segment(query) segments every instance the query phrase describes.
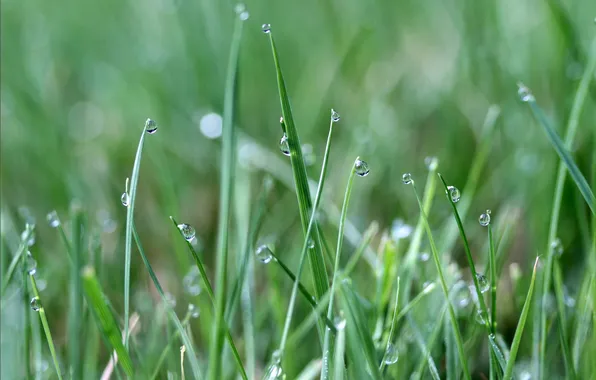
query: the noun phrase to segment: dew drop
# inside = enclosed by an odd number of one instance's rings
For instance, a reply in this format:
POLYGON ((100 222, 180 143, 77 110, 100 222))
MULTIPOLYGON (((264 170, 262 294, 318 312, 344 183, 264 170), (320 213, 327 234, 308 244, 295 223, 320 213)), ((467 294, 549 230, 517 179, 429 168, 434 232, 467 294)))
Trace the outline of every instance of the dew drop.
POLYGON ((477 313, 475 319, 478 324, 485 325, 486 323, 485 319, 481 310, 479 309, 478 308, 477 313))
POLYGON ((183 284, 185 292, 191 296, 197 296, 201 293, 200 274, 199 269, 194 265, 189 271, 183 278, 183 284))
POLYGON ((453 186, 448 186, 447 190, 452 202, 456 203, 460 200, 461 196, 459 189, 453 186))
POLYGON ((558 238, 556 238, 552 241, 551 246, 551 252, 557 257, 558 257, 562 256, 563 252, 563 246, 561 240, 558 238))
POLYGON ((192 303, 188 305, 188 312, 192 318, 198 318, 200 314, 200 310, 192 303))
POLYGON ((258 260, 265 264, 269 263, 272 259, 273 255, 270 249, 267 245, 261 245, 256 249, 255 254, 258 260))
POLYGON ((518 83, 518 95, 523 102, 530 102, 535 100, 535 99, 529 88, 524 85, 522 82, 518 83))
POLYGON ((426 166, 428 170, 436 170, 438 166, 438 158, 433 156, 428 156, 430 157, 426 157, 424 161, 426 166))
POLYGON ((38 311, 41 309, 41 303, 39 297, 36 296, 31 299, 30 304, 32 310, 37 312, 38 311))
POLYGON ((265 380, 281 380, 287 378, 281 366, 281 361, 282 353, 279 349, 273 352, 270 365, 267 368, 265 374, 263 378, 265 380))
POLYGON ((385 354, 384 359, 385 364, 390 365, 395 363, 398 361, 399 355, 397 348, 391 343, 388 343, 385 354))
POLYGON ((302 147, 302 152, 304 161, 306 166, 312 166, 316 161, 316 155, 314 154, 314 150, 312 145, 310 144, 303 144, 302 147))
POLYGON ((391 231, 391 236, 393 240, 397 241, 406 238, 412 234, 413 230, 412 226, 407 224, 401 219, 396 219, 392 222, 391 231))
POLYGON ((171 293, 167 292, 164 294, 165 298, 165 302, 172 308, 174 308, 176 305, 176 299, 171 293))
POLYGON ((331 109, 331 121, 335 123, 340 121, 340 116, 338 112, 337 112, 333 109, 331 109))
POLYGON ((28 228, 31 229, 28 240, 27 239, 27 244, 29 247, 34 245, 36 240, 35 233, 32 229, 32 227, 26 227, 26 230, 22 232, 21 236, 21 240, 24 240, 26 237, 28 232, 27 230, 28 228))
POLYGON ((37 268, 37 263, 30 252, 28 250, 26 258, 26 269, 28 274, 32 276, 35 275, 37 268))
POLYGON ((57 228, 59 225, 60 227, 60 221, 57 212, 54 210, 47 214, 46 219, 48 223, 52 228, 57 228))
POLYGON ((488 279, 483 275, 479 273, 476 273, 476 276, 481 293, 484 293, 489 290, 490 286, 488 279))
POLYGON ((429 260, 430 256, 431 255, 427 252, 423 252, 419 254, 419 260, 425 262, 429 260))
POLYGON ((290 151, 289 147, 288 138, 286 134, 284 134, 280 140, 279 146, 282 153, 287 156, 290 156, 290 151))
POLYGON ((244 21, 248 19, 249 18, 249 14, 247 10, 245 5, 241 3, 240 3, 235 6, 235 12, 239 17, 240 20, 244 21))
POLYGON ((313 249, 315 247, 315 243, 313 239, 311 238, 309 238, 307 243, 307 247, 311 249, 313 249))
POLYGON ((271 31, 271 25, 269 24, 263 24, 262 27, 262 31, 267 34, 269 34, 271 31))
POLYGON ((153 134, 157 131, 158 127, 157 123, 153 120, 149 118, 148 118, 145 123, 145 129, 148 134, 153 134))
POLYGON ((479 223, 480 225, 485 227, 489 225, 491 220, 490 213, 491 215, 491 211, 490 210, 486 210, 486 212, 481 214, 479 218, 479 223))
POLYGON ((404 173, 402 176, 402 182, 407 185, 408 184, 412 184, 413 181, 411 173, 404 173))
POLYGON ((370 170, 368 164, 364 161, 357 159, 354 164, 355 172, 357 175, 363 177, 368 175, 370 170))
POLYGON ((344 329, 346 325, 346 319, 342 317, 338 316, 336 316, 333 322, 335 327, 338 331, 344 329))
POLYGON ((189 242, 191 242, 195 237, 196 236, 196 232, 194 228, 188 224, 184 223, 176 225, 181 232, 184 238, 189 242))
POLYGON ((470 303, 470 299, 468 290, 463 281, 460 281, 454 285, 454 302, 457 307, 463 309, 467 307, 470 303))
POLYGON ((123 206, 128 207, 129 203, 129 196, 127 192, 123 192, 121 196, 121 202, 123 206))

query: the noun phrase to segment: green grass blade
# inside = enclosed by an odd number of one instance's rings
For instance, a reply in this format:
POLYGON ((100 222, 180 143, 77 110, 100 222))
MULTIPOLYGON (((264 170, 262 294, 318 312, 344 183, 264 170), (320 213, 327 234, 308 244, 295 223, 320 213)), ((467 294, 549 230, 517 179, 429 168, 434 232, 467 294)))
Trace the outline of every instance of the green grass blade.
MULTIPOLYGON (((440 376, 436 365, 432 357, 429 349, 424 341, 422 334, 419 328, 412 317, 408 316, 407 320, 414 334, 415 339, 424 357, 427 358, 430 373, 433 379, 434 380, 440 380, 440 376)), ((438 325, 440 326, 440 322, 438 325)))
POLYGON ((418 376, 412 378, 412 380, 421 380, 423 372, 426 362, 430 360, 432 350, 436 341, 437 341, 441 331, 442 323, 439 321, 443 321, 445 314, 447 311, 447 304, 444 305, 438 315, 437 321, 440 323, 436 323, 434 328, 430 335, 428 340, 425 345, 427 349, 425 355, 422 356, 416 368, 415 372, 418 376))
POLYGON ((82 323, 84 319, 83 310, 82 287, 80 275, 83 262, 83 252, 85 248, 84 229, 84 218, 79 206, 73 207, 72 226, 72 247, 73 245, 69 287, 70 299, 68 314, 69 354, 70 369, 72 378, 78 379, 82 378, 82 369, 83 360, 81 360, 82 354, 80 346, 83 328, 82 323))
MULTIPOLYGON (((178 329, 170 338, 168 342, 162 351, 158 359, 154 369, 150 378, 150 380, 156 379, 159 374, 162 365, 170 351, 175 342, 180 336, 179 330, 178 329)), ((183 327, 187 326, 191 317, 191 313, 189 311, 181 322, 183 327)))
MULTIPOLYGON (((356 173, 357 163, 361 162, 358 156, 350 171, 344 197, 340 219, 334 266, 330 297, 327 313, 327 318, 331 320, 333 315, 334 295, 334 290, 337 284, 341 251, 344 235, 344 227, 352 189, 353 185, 353 180, 356 173)), ((329 373, 333 373, 333 369, 328 367, 332 364, 331 358, 333 357, 333 348, 331 342, 331 331, 326 328, 324 337, 323 358, 323 366, 321 379, 327 379, 329 374, 329 373)))
POLYGON ((133 166, 130 184, 130 188, 125 188, 128 198, 125 235, 125 254, 124 277, 124 344, 128 349, 129 327, 130 299, 130 277, 132 249, 132 228, 134 217, 134 210, 141 160, 145 137, 147 133, 147 122, 141 134, 133 166))
MULTIPOLYGON (((21 286, 22 288, 21 295, 22 293, 24 326, 23 336, 24 340, 23 348, 25 371, 25 379, 31 379, 31 364, 30 345, 32 336, 31 327, 31 321, 30 310, 28 302, 29 300, 29 296, 27 284, 28 268, 27 260, 28 261, 29 252, 21 254, 21 269, 22 279, 21 286)), ((28 247, 28 240, 21 239, 21 243, 28 247)), ((30 226, 31 230, 33 230, 34 226, 30 226)))
MULTIPOLYGON (((299 205, 299 210, 303 231, 305 235, 308 229, 309 219, 312 208, 312 202, 306 169, 303 157, 298 133, 293 119, 291 107, 280 65, 277 51, 274 41, 272 32, 268 32, 275 66, 282 113, 289 146, 291 163, 295 187, 299 205)), ((322 246, 318 228, 314 228, 312 232, 315 248, 309 250, 309 257, 313 279, 315 286, 315 295, 318 299, 326 292, 329 287, 322 246)))
POLYGON ((382 373, 386 365, 385 359, 389 350, 390 345, 393 345, 392 340, 397 318, 397 312, 399 300, 400 286, 400 276, 397 277, 396 292, 393 314, 391 325, 389 333, 385 347, 386 347, 385 352, 382 359, 378 370, 382 373))
POLYGON ((439 278, 441 287, 443 290, 445 296, 452 329, 453 329, 460 362, 463 370, 465 379, 471 379, 464 349, 462 336, 458 326, 456 317, 449 295, 449 291, 443 272, 439 256, 426 214, 425 214, 423 205, 416 190, 415 181, 411 182, 419 207, 431 248, 431 252, 433 257, 439 278))
POLYGON ((497 273, 494 242, 493 237, 492 226, 490 223, 487 227, 488 231, 489 255, 490 276, 491 298, 491 317, 490 315, 491 331, 496 334, 497 318, 497 286, 498 282, 497 273))
MULTIPOLYGON (((326 177, 332 137, 333 129, 335 122, 332 116, 330 123, 329 131, 318 184, 313 206, 301 251, 297 273, 293 281, 292 291, 289 302, 280 345, 280 351, 283 355, 284 350, 292 320, 297 293, 300 286, 300 280, 304 263, 311 239, 310 237, 317 218, 318 207, 321 199, 326 177)), ((314 298, 310 298, 311 306, 316 307, 314 304, 314 298)), ((276 261, 285 268, 277 256, 276 261)), ((333 324, 327 324, 334 330, 333 324)), ((301 292, 305 294, 303 287, 301 287, 301 292)), ((326 323, 331 319, 327 316, 326 323)), ((286 273, 291 273, 285 267, 286 273)))
POLYGON ((27 224, 25 229, 25 233, 21 241, 16 253, 13 257, 9 266, 6 274, 3 274, 2 289, 2 296, 4 296, 4 293, 11 279, 18 264, 21 263, 21 260, 24 254, 26 254, 27 248, 28 247, 27 243, 33 231, 34 225, 27 224))
POLYGON ((344 328, 339 328, 336 335, 335 348, 334 366, 333 366, 335 370, 333 378, 335 380, 344 380, 345 372, 345 365, 344 361, 346 340, 345 331, 345 325, 344 328))
POLYGON ((560 266, 557 259, 554 263, 554 287, 558 313, 559 329, 561 345, 566 371, 566 378, 572 380, 576 378, 569 342, 567 330, 567 321, 565 309, 563 289, 563 280, 560 266))
POLYGON ((88 304, 96 316, 98 326, 106 337, 114 350, 118 354, 119 363, 126 375, 130 377, 134 376, 134 372, 132 362, 127 350, 123 344, 121 335, 116 322, 105 300, 105 297, 98 282, 94 271, 92 267, 88 266, 82 269, 82 282, 88 304))
POLYGON ((209 357, 209 379, 215 380, 221 377, 221 368, 223 343, 226 327, 225 318, 226 296, 227 290, 228 240, 230 220, 230 212, 232 201, 232 192, 235 164, 234 158, 235 154, 235 141, 234 112, 236 92, 239 51, 244 20, 237 14, 231 44, 225 85, 222 133, 222 171, 220 181, 220 196, 216 267, 216 276, 215 281, 217 292, 215 306, 215 323, 210 344, 209 357))
POLYGON ((511 347, 509 359, 506 366, 505 371, 503 376, 504 380, 509 380, 513 378, 513 371, 518 349, 519 349, 525 325, 532 303, 532 299, 537 271, 537 268, 539 259, 537 256, 534 266, 531 280, 529 288, 518 323, 511 347))
POLYGON ((57 376, 61 380, 62 376, 57 356, 55 347, 52 336, 47 319, 44 307, 40 297, 36 281, 34 275, 29 275, 30 282, 32 287, 33 295, 40 305, 38 312, 39 314, 48 345, 57 376))

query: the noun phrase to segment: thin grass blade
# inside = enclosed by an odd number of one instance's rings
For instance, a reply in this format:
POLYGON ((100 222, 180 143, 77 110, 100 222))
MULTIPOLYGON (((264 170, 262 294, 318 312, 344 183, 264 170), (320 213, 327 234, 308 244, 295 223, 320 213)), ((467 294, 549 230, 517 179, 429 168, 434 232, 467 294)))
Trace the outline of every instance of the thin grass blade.
POLYGON ((83 329, 82 323, 84 319, 83 300, 82 298, 83 294, 80 276, 84 252, 86 246, 84 236, 84 216, 78 206, 74 206, 72 213, 72 247, 73 245, 69 287, 70 297, 68 318, 69 354, 70 369, 72 378, 82 379, 83 364, 81 346, 80 346, 83 329))
POLYGON ((391 325, 389 333, 385 347, 386 347, 384 355, 382 359, 378 370, 382 373, 386 365, 386 358, 389 351, 390 345, 393 344, 392 340, 397 318, 398 313, 397 312, 399 302, 400 284, 400 276, 397 277, 396 292, 393 314, 391 325))
POLYGON ((558 261, 556 260, 553 267, 555 297, 557 305, 560 337, 561 345, 566 372, 566 378, 572 380, 576 378, 571 352, 569 345, 569 340, 567 330, 567 320, 564 301, 563 286, 563 280, 560 266, 558 261))

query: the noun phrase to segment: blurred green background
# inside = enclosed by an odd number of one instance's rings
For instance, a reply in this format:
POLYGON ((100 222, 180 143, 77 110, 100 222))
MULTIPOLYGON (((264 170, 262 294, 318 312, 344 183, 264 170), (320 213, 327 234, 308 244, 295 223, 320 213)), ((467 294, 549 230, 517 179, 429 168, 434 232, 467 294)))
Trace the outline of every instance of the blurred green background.
MULTIPOLYGON (((318 178, 332 107, 343 117, 334 132, 324 208, 341 207, 345 183, 356 155, 370 163, 371 175, 356 182, 349 213, 350 222, 360 233, 374 220, 386 231, 397 217, 415 225, 419 212, 411 190, 401 183, 402 172, 411 172, 422 190, 426 174, 424 157, 437 156, 440 171, 451 184, 463 189, 479 145, 483 123, 491 104, 500 108, 490 148, 465 224, 476 256, 485 253, 486 231, 478 226, 477 216, 489 207, 496 221, 508 209, 515 227, 508 259, 519 263, 525 276, 534 256, 545 248, 558 158, 525 104, 517 96, 517 81, 525 82, 562 134, 595 31, 596 1, 477 1, 473 0, 409 1, 306 0, 293 2, 247 1, 250 18, 245 24, 239 67, 236 125, 239 130, 233 257, 242 245, 245 232, 240 227, 266 173, 276 179, 259 239, 273 239, 286 250, 278 253, 295 268, 301 234, 288 159, 278 151, 280 107, 269 43, 261 31, 261 23, 271 23, 302 143, 312 144, 316 160, 308 175, 318 178)), ((222 111, 224 80, 234 17, 234 3, 199 0, 77 1, 2 0, 1 11, 1 147, 2 234, 5 248, 13 250, 26 220, 37 220, 36 244, 30 249, 39 263, 38 276, 48 282, 43 294, 59 349, 65 350, 67 264, 57 233, 45 223, 45 214, 55 209, 66 223, 70 201, 77 198, 87 212, 89 232, 100 237, 103 255, 102 285, 115 308, 122 309, 125 209, 120 202, 126 176, 130 176, 138 140, 146 118, 156 119, 160 130, 146 138, 135 213, 138 228, 153 265, 168 291, 176 296, 181 311, 188 302, 181 283, 191 261, 167 216, 194 225, 208 265, 213 273, 219 187, 220 141, 207 135, 216 128, 222 111)), ((278 340, 291 284, 277 269, 256 267, 256 296, 259 342, 257 358, 264 361, 278 340), (271 300, 269 287, 280 293, 280 316, 267 307, 271 300)), ((588 214, 577 189, 567 181, 559 232, 566 250, 567 287, 576 289, 587 251, 582 227, 588 214)), ((596 131, 596 88, 592 85, 581 119, 573 154, 589 181, 596 131)), ((133 256, 133 309, 148 310, 159 301, 136 252, 133 256)), ((437 231, 452 216, 440 190, 429 219, 437 231)), ((519 310, 503 310, 504 329, 514 329, 519 310)), ((460 243, 450 252, 455 261, 465 262, 460 243)), ((196 321, 198 341, 211 327, 196 321)), ((5 341, 3 320, 3 370, 11 344, 5 341)), ((336 233, 336 221, 325 226, 330 241, 336 233)), ((355 238, 345 249, 353 252, 355 238)), ((209 322, 209 307, 202 311, 209 322)))

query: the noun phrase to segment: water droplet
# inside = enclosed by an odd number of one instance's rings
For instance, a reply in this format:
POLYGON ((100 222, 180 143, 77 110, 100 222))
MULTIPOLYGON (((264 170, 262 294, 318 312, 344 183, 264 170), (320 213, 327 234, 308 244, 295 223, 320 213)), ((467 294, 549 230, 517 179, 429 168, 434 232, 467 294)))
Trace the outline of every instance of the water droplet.
POLYGON ((315 243, 313 239, 311 238, 310 237, 307 243, 307 247, 311 249, 313 249, 315 247, 315 243))
POLYGON ((262 263, 266 264, 268 263, 272 260, 273 256, 273 255, 270 249, 267 245, 261 245, 256 249, 255 254, 258 260, 259 259, 262 263))
POLYGON ((486 323, 484 316, 481 310, 479 309, 477 309, 477 311, 475 319, 478 324, 485 325, 486 323))
POLYGON ((49 364, 47 360, 39 359, 35 364, 35 369, 38 374, 42 373, 48 370, 49 368, 49 364))
POLYGON ((265 380, 281 380, 287 378, 281 366, 282 353, 279 349, 273 352, 270 365, 267 368, 265 374, 263 378, 265 380))
POLYGON ((124 192, 121 196, 121 202, 123 206, 128 207, 129 203, 129 197, 128 193, 124 192))
POLYGON ((186 293, 192 296, 198 296, 201 292, 200 274, 199 269, 194 265, 189 271, 183 278, 183 285, 186 293))
POLYGON ((430 256, 431 255, 427 252, 421 252, 419 256, 419 260, 425 262, 429 260, 430 256))
POLYGON ((249 18, 249 14, 247 10, 245 5, 241 3, 240 3, 235 6, 235 13, 239 16, 240 20, 244 21, 248 19, 249 18))
POLYGON ((204 136, 210 139, 215 139, 220 137, 222 133, 223 120, 221 115, 212 112, 206 114, 202 116, 199 122, 199 129, 204 136))
POLYGON ((191 317, 196 319, 197 318, 198 318, 200 314, 200 310, 192 303, 188 305, 188 311, 191 317))
POLYGON ((490 213, 491 215, 491 211, 490 210, 486 210, 486 212, 481 214, 479 218, 479 223, 480 225, 485 227, 489 225, 491 220, 490 213))
POLYGON ((31 275, 35 275, 37 267, 37 263, 35 259, 34 259, 32 255, 28 250, 26 258, 26 269, 28 274, 31 275))
POLYGON ((532 377, 530 372, 526 370, 524 370, 520 372, 519 376, 519 380, 531 380, 532 377))
POLYGON ((428 170, 436 170, 438 166, 438 158, 433 156, 428 156, 430 157, 426 157, 424 161, 426 166, 428 170))
POLYGON ((404 173, 402 176, 402 182, 407 185, 408 184, 412 184, 413 181, 411 173, 404 173))
POLYGON ((176 298, 170 293, 169 292, 165 292, 164 297, 165 295, 165 302, 172 308, 174 308, 176 305, 176 298))
POLYGON ((245 12, 240 13, 239 17, 241 21, 245 21, 248 20, 249 16, 249 12, 247 11, 243 11, 245 12))
POLYGON ((448 192, 448 194, 453 202, 456 203, 460 200, 461 197, 459 189, 453 186, 448 186, 447 190, 448 192))
POLYGON ((271 25, 269 24, 263 24, 262 27, 262 31, 267 34, 269 34, 271 31, 271 25))
POLYGON ((476 272, 476 276, 478 283, 479 288, 482 294, 489 290, 490 286, 488 279, 483 274, 477 273, 476 272))
POLYGON ((338 331, 344 329, 346 325, 346 319, 340 316, 336 316, 333 322, 335 327, 338 331))
POLYGON ((289 147, 288 138, 286 134, 284 134, 280 140, 279 146, 282 153, 287 156, 290 156, 290 151, 289 147))
POLYGON ((337 112, 333 109, 331 109, 331 119, 333 123, 340 121, 340 116, 338 112, 337 112))
POLYGON ((312 166, 316 161, 316 155, 314 154, 314 150, 312 145, 310 144, 303 144, 302 147, 302 152, 304 161, 306 166, 312 166))
POLYGON ((392 222, 391 231, 391 236, 393 240, 397 241, 401 239, 407 238, 413 231, 413 227, 405 223, 402 219, 396 219, 392 222))
POLYGON ((283 116, 280 116, 279 123, 283 125, 284 124, 284 120, 283 116))
POLYGON ((462 309, 467 307, 470 303, 470 299, 469 294, 470 294, 465 284, 466 283, 462 281, 458 281, 454 286, 453 294, 454 302, 457 307, 462 309))
POLYGON ((563 246, 561 240, 558 238, 556 238, 552 241, 551 246, 551 251, 556 257, 560 257, 563 253, 563 246))
MULTIPOLYGON (((36 240, 35 233, 33 230, 31 230, 30 234, 29 232, 29 237, 27 241, 27 245, 30 247, 34 245, 36 240)), ((27 233, 27 228, 26 226, 26 230, 22 232, 21 236, 21 240, 23 240, 26 238, 28 231, 27 233)), ((30 228, 32 229, 32 227, 28 227, 30 228)))
POLYGON ((535 99, 529 88, 524 85, 522 82, 518 83, 518 95, 523 102, 527 102, 534 101, 535 99))
POLYGON ((33 297, 30 302, 31 309, 34 311, 39 311, 41 307, 41 303, 39 297, 35 296, 37 297, 33 297))
POLYGON ((186 240, 190 242, 195 238, 196 234, 196 232, 194 228, 188 224, 184 223, 180 224, 178 224, 178 228, 181 232, 183 236, 186 240))
POLYGON ((384 360, 385 364, 390 365, 395 363, 398 361, 399 355, 397 348, 391 343, 388 343, 385 354, 384 360))
POLYGON ((576 301, 575 300, 569 293, 569 291, 566 286, 563 286, 563 298, 564 304, 568 307, 572 308, 576 305, 576 301))
POLYGON ((145 128, 147 133, 152 134, 153 134, 157 131, 158 127, 157 123, 153 120, 149 118, 148 118, 145 123, 145 128))
POLYGON ((47 220, 49 225, 53 228, 57 228, 60 224, 60 221, 57 212, 54 210, 47 214, 46 219, 47 220))
POLYGON ((355 171, 357 175, 363 177, 368 175, 370 170, 368 164, 364 161, 357 159, 354 165, 355 171))

